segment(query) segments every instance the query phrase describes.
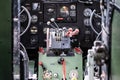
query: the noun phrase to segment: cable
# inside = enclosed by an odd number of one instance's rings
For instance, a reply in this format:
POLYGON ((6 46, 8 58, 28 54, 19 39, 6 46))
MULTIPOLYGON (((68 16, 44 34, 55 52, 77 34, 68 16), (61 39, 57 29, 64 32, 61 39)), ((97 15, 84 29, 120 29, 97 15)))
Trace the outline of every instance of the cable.
POLYGON ((22 14, 25 10, 24 8, 22 11, 21 10, 19 14, 18 12, 18 16, 22 14))
POLYGON ((21 50, 20 51, 21 55, 23 56, 24 62, 24 80, 28 80, 29 75, 29 71, 28 68, 29 70, 28 65, 27 59, 24 52, 21 50))
POLYGON ((100 35, 102 34, 102 29, 101 31, 96 38, 96 42, 98 40, 100 35))
POLYGON ((58 30, 59 28, 58 24, 54 21, 53 23, 57 26, 58 30))
POLYGON ((55 22, 55 18, 51 18, 50 21, 54 23, 54 24, 59 30, 59 27, 57 23, 55 22))
POLYGON ((28 9, 23 6, 21 6, 26 12, 28 16, 28 24, 26 28, 20 35, 21 36, 27 31, 30 26, 31 22, 31 18, 32 19, 30 14, 31 13, 27 10, 28 9))
POLYGON ((20 41, 19 43, 21 47, 22 47, 24 52, 27 53, 26 49, 22 43, 20 41))
POLYGON ((92 19, 94 14, 96 10, 93 10, 92 14, 91 12, 90 21, 90 25, 93 31, 98 35, 99 34, 94 28, 92 23, 92 19))
POLYGON ((26 61, 27 59, 24 52, 21 50, 19 50, 22 56, 23 56, 23 60, 26 61))
POLYGON ((66 66, 65 59, 62 64, 63 70, 63 80, 66 80, 66 66))
MULTIPOLYGON (((97 10, 93 10, 92 14, 91 12, 90 21, 90 25, 92 29, 97 35, 96 40, 98 40, 100 35, 102 34, 102 30, 99 32, 97 32, 94 28, 92 24, 92 19, 94 14, 100 18, 102 19, 102 17, 97 14, 95 14, 95 11, 97 10)), ((103 28, 102 26, 101 28, 103 28)))
POLYGON ((102 28, 109 37, 109 34, 103 25, 102 28))
POLYGON ((50 25, 51 27, 55 29, 55 26, 51 24, 50 25))
POLYGON ((47 23, 47 25, 49 25, 53 28, 55 29, 56 27, 54 25, 53 26, 49 20, 47 23))
POLYGON ((22 50, 19 50, 22 56, 23 56, 24 62, 24 72, 25 80, 28 80, 29 74, 29 66, 28 68, 29 58, 27 52, 24 46, 21 42, 19 42, 20 46, 23 48, 23 52, 22 50))
POLYGON ((100 18, 103 18, 101 16, 95 13, 94 14, 94 15, 100 18))

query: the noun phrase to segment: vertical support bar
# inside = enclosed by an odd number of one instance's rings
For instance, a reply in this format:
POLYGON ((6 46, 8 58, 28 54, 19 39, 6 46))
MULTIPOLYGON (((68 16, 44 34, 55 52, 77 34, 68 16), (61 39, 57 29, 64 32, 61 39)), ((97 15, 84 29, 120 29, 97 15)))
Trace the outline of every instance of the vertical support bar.
POLYGON ((87 61, 88 72, 88 76, 89 80, 94 80, 94 54, 93 56, 94 52, 93 50, 88 50, 87 61))
POLYGON ((13 10, 13 18, 12 16, 13 20, 13 80, 20 79, 20 51, 19 53, 20 45, 19 47, 20 38, 19 33, 20 35, 20 15, 18 15, 20 12, 20 0, 13 0, 13 8, 12 6, 13 10))

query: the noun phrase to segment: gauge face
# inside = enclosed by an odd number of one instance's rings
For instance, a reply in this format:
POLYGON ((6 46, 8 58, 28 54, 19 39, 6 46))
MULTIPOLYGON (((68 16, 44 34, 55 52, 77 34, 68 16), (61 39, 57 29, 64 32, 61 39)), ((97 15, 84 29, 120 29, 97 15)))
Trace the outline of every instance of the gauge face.
POLYGON ((72 5, 71 4, 70 9, 75 10, 76 9, 76 5, 72 5))
POLYGON ((34 23, 38 21, 38 17, 36 15, 32 15, 32 21, 31 19, 32 23, 34 23))
POLYGON ((83 16, 89 17, 90 17, 90 16, 92 12, 93 11, 89 8, 86 8, 83 13, 85 15, 83 16))
POLYGON ((62 17, 66 17, 69 16, 69 10, 67 6, 62 6, 61 10, 60 8, 60 13, 62 17))

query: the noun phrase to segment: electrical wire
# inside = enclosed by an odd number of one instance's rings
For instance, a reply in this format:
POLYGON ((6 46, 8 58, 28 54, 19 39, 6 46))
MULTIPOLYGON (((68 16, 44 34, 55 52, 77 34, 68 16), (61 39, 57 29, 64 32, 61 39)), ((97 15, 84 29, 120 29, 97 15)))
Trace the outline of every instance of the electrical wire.
POLYGON ((31 22, 32 16, 31 18, 30 12, 27 10, 28 9, 23 6, 21 6, 24 10, 24 12, 25 10, 28 16, 28 24, 26 28, 20 35, 21 36, 29 29, 31 22))
POLYGON ((66 80, 66 66, 65 59, 62 64, 63 70, 63 80, 66 80))
POLYGON ((21 50, 19 50, 19 51, 23 57, 23 60, 26 61, 27 59, 24 52, 21 50))
POLYGON ((90 25, 92 30, 98 35, 100 33, 96 31, 93 26, 92 21, 93 16, 96 10, 92 10, 94 11, 91 13, 90 20, 90 25))
POLYGON ((55 29, 56 27, 54 25, 50 24, 51 27, 55 29))
POLYGON ((53 23, 55 24, 58 29, 59 29, 59 28, 58 24, 54 21, 53 23))
POLYGON ((29 59, 26 49, 22 43, 20 42, 19 41, 20 46, 24 49, 23 50, 27 63, 29 63, 29 59))
POLYGON ((59 27, 57 23, 56 23, 54 18, 49 19, 52 21, 50 22, 53 22, 55 26, 59 29, 59 27))
POLYGON ((55 29, 56 27, 52 24, 51 23, 49 20, 47 23, 47 25, 49 25, 53 28, 55 29))
POLYGON ((22 14, 25 10, 24 8, 22 11, 21 10, 19 14, 18 12, 18 16, 22 14))
POLYGON ((94 15, 100 18, 103 18, 101 16, 95 13, 94 14, 94 15))
MULTIPOLYGON (((90 21, 90 25, 92 29, 97 35, 96 39, 97 41, 102 33, 102 30, 99 32, 96 31, 93 26, 92 21, 93 15, 95 15, 102 19, 102 17, 97 14, 95 14, 96 9, 95 11, 94 9, 92 13, 91 12, 90 21)), ((101 26, 101 28, 102 28, 102 27, 101 26)))
POLYGON ((109 37, 109 31, 108 33, 104 26, 102 26, 102 28, 109 37))
POLYGON ((102 23, 101 27, 106 33, 107 34, 108 34, 105 28, 104 27, 103 17, 105 16, 101 15, 103 16, 100 16, 94 12, 97 10, 93 10, 92 14, 91 12, 90 21, 90 25, 92 29, 97 35, 96 39, 97 41, 102 33, 102 30, 99 32, 96 31, 93 26, 92 21, 93 15, 95 15, 102 19, 102 23))
POLYGON ((27 53, 26 49, 22 43, 20 41, 19 43, 21 47, 22 47, 24 52, 27 53))
MULTIPOLYGON (((90 25, 93 31, 97 34, 96 40, 98 40, 100 35, 102 34, 102 30, 100 32, 97 32, 94 28, 92 22, 93 14, 94 15, 96 10, 93 10, 93 12, 91 13, 91 16, 90 16, 90 25)), ((102 25, 101 27, 106 32, 106 34, 108 34, 104 27, 103 24, 102 25)), ((102 19, 103 17, 102 17, 96 14, 96 16, 97 16, 102 19)), ((103 23, 103 22, 102 22, 103 23)))
POLYGON ((28 68, 29 58, 27 52, 24 46, 21 42, 19 42, 20 46, 23 48, 23 52, 22 50, 19 50, 22 56, 23 56, 24 62, 24 72, 25 80, 28 80, 29 74, 29 66, 28 68))
MULTIPOLYGON (((92 29, 97 35, 96 39, 97 41, 102 33, 102 30, 99 32, 96 31, 93 26, 92 21, 93 15, 95 15, 102 19, 103 18, 94 12, 97 10, 93 10, 92 14, 91 12, 90 21, 90 25, 92 29)), ((103 28, 102 26, 101 28, 103 28)))
POLYGON ((101 32, 97 35, 96 40, 96 41, 99 40, 100 35, 102 34, 102 29, 101 32))
POLYGON ((24 62, 24 80, 28 80, 28 76, 29 72, 28 67, 27 59, 24 52, 21 50, 20 51, 21 55, 23 56, 24 62))

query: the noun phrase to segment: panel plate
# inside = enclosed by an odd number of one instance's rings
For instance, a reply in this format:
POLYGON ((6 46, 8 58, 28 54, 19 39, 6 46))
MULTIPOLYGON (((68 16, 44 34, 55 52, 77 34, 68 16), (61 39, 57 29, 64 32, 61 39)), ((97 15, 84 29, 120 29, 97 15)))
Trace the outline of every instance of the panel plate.
MULTIPOLYGON (((78 54, 76 54, 76 52, 74 57, 64 57, 64 58, 66 62, 66 74, 67 80, 71 80, 69 78, 69 74, 71 70, 77 70, 78 72, 78 80, 82 80, 83 78, 83 70, 82 65, 83 67, 82 59, 82 55, 78 54), (78 69, 75 68, 79 67, 78 68, 78 69)), ((60 59, 60 57, 47 57, 45 53, 44 55, 40 53, 39 54, 39 62, 42 62, 43 64, 47 69, 48 70, 52 71, 52 78, 54 73, 58 73, 58 80, 62 80, 62 75, 63 77, 62 72, 63 74, 62 69, 62 65, 58 64, 58 59, 60 59)), ((39 65, 38 80, 44 80, 42 79, 43 75, 43 70, 41 66, 39 65)), ((54 78, 50 79, 53 80, 57 80, 54 78)))

